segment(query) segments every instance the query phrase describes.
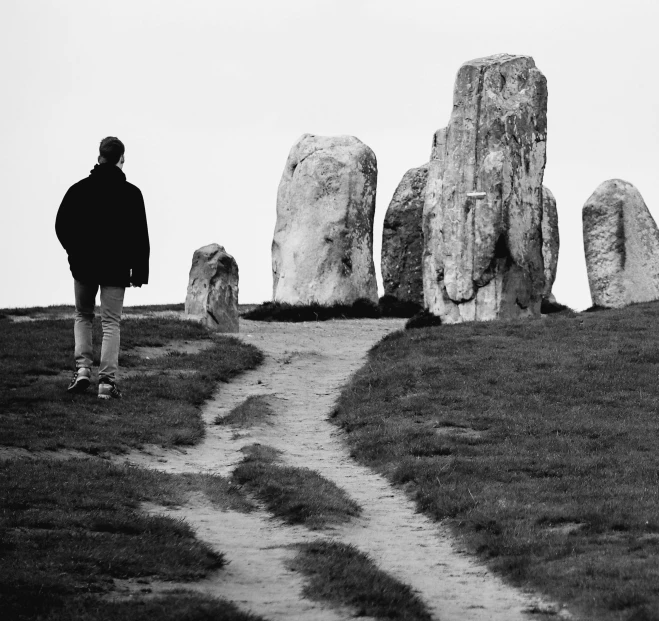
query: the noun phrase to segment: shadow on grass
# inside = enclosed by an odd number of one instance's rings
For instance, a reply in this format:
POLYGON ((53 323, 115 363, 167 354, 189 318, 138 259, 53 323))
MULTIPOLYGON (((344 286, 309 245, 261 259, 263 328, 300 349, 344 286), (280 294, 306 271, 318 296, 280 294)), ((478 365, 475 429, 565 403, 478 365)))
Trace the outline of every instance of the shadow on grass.
POLYGON ((350 498, 346 492, 313 470, 302 468, 283 466, 276 463, 278 452, 270 446, 252 445, 243 449, 246 454, 244 459, 232 473, 232 479, 252 493, 265 504, 270 512, 291 524, 302 524, 311 529, 320 529, 329 525, 349 521, 351 517, 360 515, 361 510, 358 504, 350 498))
POLYGON ((400 332, 387 336, 369 353, 369 360, 344 391, 332 420, 346 431, 352 455, 386 475, 393 483, 404 485, 424 513, 437 520, 448 521, 491 566, 518 584, 531 584, 584 612, 584 618, 612 621, 645 614, 644 610, 659 610, 659 534, 657 474, 659 470, 659 394, 655 388, 659 374, 659 303, 589 314, 557 313, 541 320, 460 324, 400 332), (456 426, 470 433, 446 432, 456 426), (577 524, 578 528, 557 528, 562 524, 577 524))

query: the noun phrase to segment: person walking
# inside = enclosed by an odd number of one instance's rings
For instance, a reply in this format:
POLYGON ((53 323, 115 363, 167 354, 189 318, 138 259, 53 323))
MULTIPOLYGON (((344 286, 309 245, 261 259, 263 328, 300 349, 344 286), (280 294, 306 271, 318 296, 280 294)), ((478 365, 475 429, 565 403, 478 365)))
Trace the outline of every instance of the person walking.
POLYGON ((74 280, 75 310, 74 334, 76 371, 67 389, 70 393, 83 393, 91 384, 92 350, 92 327, 96 298, 99 288, 103 336, 99 372, 98 397, 103 399, 118 398, 122 396, 117 384, 120 325, 125 289, 130 286, 140 287, 148 283, 150 246, 144 201, 140 189, 128 182, 123 171, 125 147, 117 137, 106 137, 100 143, 98 162, 86 177, 69 188, 58 210, 55 226, 57 237, 67 253, 71 272, 74 280))

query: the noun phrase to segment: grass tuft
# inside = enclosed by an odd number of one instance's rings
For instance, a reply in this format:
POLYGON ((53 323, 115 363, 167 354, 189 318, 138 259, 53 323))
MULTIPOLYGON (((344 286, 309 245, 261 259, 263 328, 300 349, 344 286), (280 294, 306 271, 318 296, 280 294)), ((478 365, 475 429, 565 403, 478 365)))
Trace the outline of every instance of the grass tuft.
POLYGON ((312 529, 320 529, 329 525, 349 521, 351 517, 359 515, 361 510, 358 504, 350 498, 346 492, 311 469, 282 466, 276 463, 277 451, 269 446, 253 445, 245 451, 246 457, 232 473, 233 480, 242 485, 266 505, 270 512, 291 524, 303 524, 312 529))
POLYGON ((257 443, 244 446, 240 449, 244 456, 244 462, 276 462, 280 460, 282 453, 281 451, 268 445, 264 445, 257 443))
POLYGON ((259 321, 297 322, 318 321, 324 321, 332 319, 373 318, 379 317, 378 306, 368 299, 359 299, 350 305, 344 304, 324 305, 320 304, 298 305, 276 302, 266 302, 242 315, 244 319, 259 321))
POLYGON ((378 568, 370 558, 353 546, 333 541, 317 541, 301 545, 299 553, 292 562, 292 568, 306 575, 310 581, 304 588, 305 595, 311 599, 328 602, 341 606, 350 606, 356 609, 356 616, 368 616, 380 619, 393 619, 403 621, 430 621, 431 616, 424 604, 408 585, 403 584, 378 568))
POLYGON ((416 303, 399 301, 393 296, 382 296, 377 304, 365 298, 360 298, 352 304, 342 304, 326 305, 318 304, 298 305, 276 302, 266 302, 244 313, 242 317, 246 319, 258 321, 294 322, 323 321, 334 319, 381 318, 388 317, 411 317, 422 309, 416 303))
POLYGON ((246 428, 267 421, 273 414, 272 408, 269 401, 271 397, 264 395, 253 395, 248 397, 240 404, 234 408, 225 416, 218 415, 213 422, 218 425, 229 425, 246 428))
POLYGON ((378 306, 380 312, 380 316, 385 317, 410 318, 422 311, 421 305, 410 301, 402 301, 391 295, 384 295, 379 299, 378 306))
POLYGON ((610 310, 608 307, 595 304, 588 308, 583 311, 585 313, 592 313, 606 311, 610 310))
POLYGON ((575 311, 568 307, 556 301, 552 301, 548 299, 543 298, 541 302, 541 314, 551 314, 563 312, 575 314, 575 311))
POLYGON ((405 327, 406 330, 438 326, 442 324, 440 317, 427 310, 422 310, 414 315, 406 322, 405 327))

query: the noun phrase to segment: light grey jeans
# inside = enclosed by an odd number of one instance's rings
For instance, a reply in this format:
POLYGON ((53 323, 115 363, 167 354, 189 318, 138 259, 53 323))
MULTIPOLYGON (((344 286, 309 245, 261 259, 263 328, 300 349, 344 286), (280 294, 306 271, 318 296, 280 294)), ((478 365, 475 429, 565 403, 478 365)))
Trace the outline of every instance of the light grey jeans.
POLYGON ((101 318, 103 333, 99 373, 99 378, 105 377, 115 381, 118 370, 118 359, 120 344, 120 322, 122 313, 125 287, 115 287, 84 284, 74 279, 75 301, 75 323, 74 327, 76 368, 86 367, 91 369, 93 360, 92 347, 92 327, 96 295, 100 287, 101 318))

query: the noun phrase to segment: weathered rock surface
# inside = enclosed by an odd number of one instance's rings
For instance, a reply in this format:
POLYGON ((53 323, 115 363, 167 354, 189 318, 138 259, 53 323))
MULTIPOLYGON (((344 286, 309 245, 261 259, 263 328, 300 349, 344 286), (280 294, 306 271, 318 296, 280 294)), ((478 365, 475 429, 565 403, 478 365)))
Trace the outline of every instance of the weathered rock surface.
POLYGON ((602 183, 585 203, 582 213, 585 256, 592 301, 594 305, 617 308, 636 302, 643 302, 659 299, 659 231, 639 191, 630 183, 616 178, 602 183))
POLYGON ((438 129, 434 134, 430 161, 428 165, 428 171, 422 219, 422 226, 424 245, 422 256, 422 276, 425 308, 441 317, 440 309, 443 298, 443 250, 444 246, 443 227, 443 220, 440 206, 443 178, 446 167, 447 145, 447 128, 438 129))
POLYGON ((277 219, 272 246, 273 300, 297 305, 318 303, 330 305, 337 303, 349 304, 362 297, 376 302, 378 298, 373 259, 373 222, 377 181, 377 163, 373 151, 358 139, 351 136, 327 137, 304 134, 291 149, 279 187, 277 199, 277 219))
POLYGON ((428 164, 420 167, 411 169, 406 172, 395 191, 386 213, 383 226, 381 257, 381 268, 385 295, 391 295, 402 301, 423 305, 423 288, 421 262, 423 249, 422 218, 428 172, 428 164))
POLYGON ((546 158, 546 116, 547 94, 546 81, 531 57, 500 54, 465 63, 459 70, 455 83, 453 111, 448 127, 436 133, 429 169, 423 220, 424 236, 423 276, 425 306, 446 323, 539 315, 545 279, 542 251, 542 183, 546 158))
POLYGON ((198 320, 210 328, 220 332, 239 332, 238 298, 239 280, 238 266, 234 258, 226 252, 224 248, 217 244, 210 244, 199 249, 194 252, 190 273, 185 304, 185 312, 188 317, 198 320))
POLYGON ((545 186, 543 186, 542 217, 541 221, 542 241, 542 252, 544 267, 545 284, 542 294, 543 299, 555 301, 552 295, 552 289, 556 276, 560 243, 558 224, 558 216, 555 198, 550 190, 545 186))

